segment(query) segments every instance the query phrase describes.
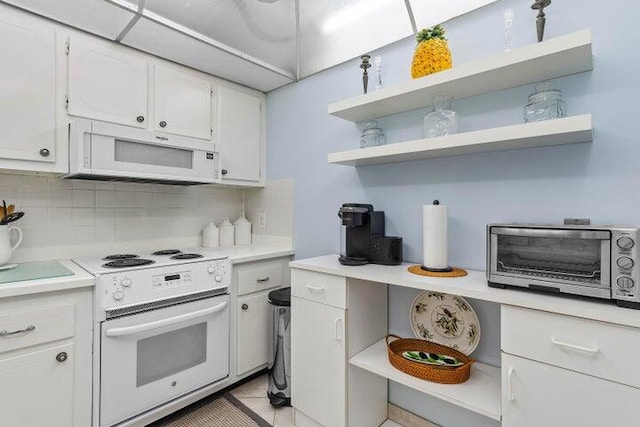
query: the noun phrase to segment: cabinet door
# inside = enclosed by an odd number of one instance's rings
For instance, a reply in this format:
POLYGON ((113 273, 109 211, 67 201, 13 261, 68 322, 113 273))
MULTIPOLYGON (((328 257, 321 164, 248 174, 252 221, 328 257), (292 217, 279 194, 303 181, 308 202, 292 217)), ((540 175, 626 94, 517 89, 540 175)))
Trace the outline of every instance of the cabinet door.
POLYGON ((2 79, 0 79, 0 127, 2 134, 0 141, 0 158, 25 160, 55 163, 55 34, 53 29, 35 25, 18 17, 0 16, 0 52, 2 52, 2 79))
POLYGON ((292 318, 291 325, 292 337, 291 372, 293 406, 322 425, 328 427, 344 427, 346 423, 346 359, 345 330, 346 312, 342 309, 306 300, 292 296, 292 318))
POLYGON ((68 100, 68 113, 72 115, 143 128, 147 127, 147 62, 144 58, 102 41, 90 40, 73 36, 69 41, 68 100))
POLYGON ((74 364, 73 343, 60 346, 51 347, 44 350, 28 353, 0 360, 0 424, 4 426, 37 427, 68 427, 73 426, 73 370, 74 364), (56 357, 62 357, 63 352, 67 354, 67 359, 59 362, 56 357))
POLYGON ((261 174, 261 113, 262 98, 254 95, 224 86, 219 86, 217 92, 217 118, 216 122, 218 149, 220 153, 222 180, 259 181, 261 174))
POLYGON ((169 133, 211 140, 211 82, 197 77, 185 71, 177 70, 159 65, 155 67, 154 124, 156 130, 169 133))
POLYGON ((631 387, 541 363, 502 353, 502 395, 502 427, 574 426, 589 427, 637 425, 638 413, 634 405, 628 403, 640 401, 640 389, 631 387))
POLYGON ((238 298, 237 303, 237 374, 240 375, 251 370, 267 363, 269 358, 270 318, 270 306, 268 302, 268 293, 262 293, 258 295, 238 298))

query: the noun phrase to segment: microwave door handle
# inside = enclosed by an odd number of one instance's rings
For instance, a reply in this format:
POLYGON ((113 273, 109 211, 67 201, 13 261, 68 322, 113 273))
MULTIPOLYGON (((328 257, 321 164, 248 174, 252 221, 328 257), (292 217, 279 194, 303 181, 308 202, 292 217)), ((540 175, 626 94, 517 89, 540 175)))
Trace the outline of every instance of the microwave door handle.
POLYGON ((607 240, 611 240, 611 235, 609 231, 595 230, 578 230, 556 229, 522 228, 500 227, 491 227, 491 234, 518 236, 528 237, 569 238, 584 239, 607 240))
POLYGON ((229 304, 225 301, 213 307, 169 318, 132 326, 115 328, 111 328, 106 331, 106 336, 113 337, 131 335, 155 329, 174 324, 190 320, 212 314, 221 311, 229 304))

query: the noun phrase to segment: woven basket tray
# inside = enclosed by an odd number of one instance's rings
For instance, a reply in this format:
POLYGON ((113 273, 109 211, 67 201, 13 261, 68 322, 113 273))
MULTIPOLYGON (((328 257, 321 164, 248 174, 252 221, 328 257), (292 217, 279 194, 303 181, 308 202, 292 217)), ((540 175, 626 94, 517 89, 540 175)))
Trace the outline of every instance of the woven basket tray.
POLYGON ((452 348, 421 339, 407 339, 401 338, 395 335, 387 335, 386 339, 389 361, 396 369, 418 378, 433 382, 444 384, 457 384, 465 382, 469 379, 471 366, 475 361, 464 354, 452 348), (405 351, 420 351, 430 353, 436 353, 453 357, 464 363, 461 367, 443 367, 424 364, 406 359, 401 355, 405 351), (396 339, 390 342, 392 338, 396 339))

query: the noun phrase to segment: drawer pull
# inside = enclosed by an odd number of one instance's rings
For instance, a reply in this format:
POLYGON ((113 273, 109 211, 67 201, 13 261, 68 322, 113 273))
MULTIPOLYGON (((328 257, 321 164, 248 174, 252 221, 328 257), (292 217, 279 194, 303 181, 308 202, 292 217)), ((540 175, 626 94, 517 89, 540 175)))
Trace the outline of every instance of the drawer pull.
POLYGON ((512 379, 514 371, 514 367, 510 367, 508 368, 507 379, 507 395, 509 402, 514 402, 515 398, 513 394, 512 381, 512 379))
POLYGON ((306 285, 306 288, 311 292, 315 292, 320 293, 325 291, 325 288, 323 287, 316 287, 308 285, 306 285))
POLYGON ((9 331, 4 330, 0 331, 0 336, 9 336, 18 334, 22 333, 26 333, 34 331, 37 328, 33 325, 31 325, 23 329, 9 332, 9 331))
POLYGON ((264 283, 269 281, 271 277, 267 276, 266 277, 258 279, 257 278, 257 283, 264 283))
POLYGON ((574 350, 588 353, 593 354, 595 354, 599 352, 599 348, 596 346, 590 348, 564 342, 558 340, 552 337, 551 340, 552 343, 558 346, 563 347, 574 350))

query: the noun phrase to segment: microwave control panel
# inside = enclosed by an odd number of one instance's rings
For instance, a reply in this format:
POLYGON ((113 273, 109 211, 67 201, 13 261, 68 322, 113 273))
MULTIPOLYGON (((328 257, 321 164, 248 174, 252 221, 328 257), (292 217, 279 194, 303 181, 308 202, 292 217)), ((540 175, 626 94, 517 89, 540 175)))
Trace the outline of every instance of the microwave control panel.
POLYGON ((612 249, 611 253, 612 257, 611 267, 612 279, 612 296, 616 299, 631 301, 640 301, 640 294, 638 289, 640 285, 638 274, 640 268, 638 260, 639 248, 640 241, 637 229, 614 229, 612 237, 612 249))

